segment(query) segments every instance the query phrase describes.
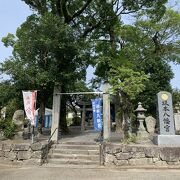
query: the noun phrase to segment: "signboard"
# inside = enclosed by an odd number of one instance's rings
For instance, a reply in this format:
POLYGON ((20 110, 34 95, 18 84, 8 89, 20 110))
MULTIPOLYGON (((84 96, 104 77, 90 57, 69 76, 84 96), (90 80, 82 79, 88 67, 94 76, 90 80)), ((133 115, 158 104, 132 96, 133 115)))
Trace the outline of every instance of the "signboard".
POLYGON ((94 129, 97 131, 101 131, 102 129, 102 98, 98 98, 91 100, 92 101, 93 117, 94 125, 94 129))
POLYGON ((24 107, 27 118, 31 121, 31 125, 34 126, 35 126, 35 111, 36 101, 37 91, 24 91, 22 92, 23 94, 24 107))
POLYGON ((175 129, 176 131, 180 131, 180 114, 176 113, 174 115, 175 125, 175 129))
POLYGON ((158 109, 159 117, 160 133, 162 135, 175 135, 174 121, 173 114, 172 97, 172 95, 170 93, 163 91, 157 94, 158 98, 158 109))

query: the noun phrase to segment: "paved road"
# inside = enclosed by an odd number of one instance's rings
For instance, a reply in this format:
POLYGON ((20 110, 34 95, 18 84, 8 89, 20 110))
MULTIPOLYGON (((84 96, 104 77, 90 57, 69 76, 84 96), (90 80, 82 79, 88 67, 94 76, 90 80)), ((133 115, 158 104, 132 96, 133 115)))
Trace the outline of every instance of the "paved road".
POLYGON ((64 167, 20 167, 4 166, 0 165, 0 180, 180 180, 180 169, 146 169, 128 169, 106 168, 100 168, 96 169, 92 168, 88 168, 68 167, 70 168, 64 167))

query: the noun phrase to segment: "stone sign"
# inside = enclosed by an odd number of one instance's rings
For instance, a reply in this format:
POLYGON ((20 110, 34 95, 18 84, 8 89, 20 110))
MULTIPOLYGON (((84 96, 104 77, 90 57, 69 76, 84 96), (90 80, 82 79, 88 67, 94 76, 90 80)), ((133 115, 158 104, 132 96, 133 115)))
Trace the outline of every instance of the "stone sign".
POLYGON ((16 110, 14 113, 13 117, 12 118, 12 119, 14 123, 17 127, 18 130, 23 130, 24 128, 24 111, 22 110, 16 110))
POLYGON ((145 118, 146 127, 148 132, 152 134, 155 132, 156 120, 156 119, 151 116, 149 116, 145 118))
POLYGON ((173 114, 172 97, 173 96, 169 93, 164 91, 157 93, 158 99, 158 108, 159 118, 160 134, 163 135, 175 135, 174 121, 173 114))
POLYGON ((180 114, 176 113, 174 114, 175 126, 176 131, 180 131, 180 114))

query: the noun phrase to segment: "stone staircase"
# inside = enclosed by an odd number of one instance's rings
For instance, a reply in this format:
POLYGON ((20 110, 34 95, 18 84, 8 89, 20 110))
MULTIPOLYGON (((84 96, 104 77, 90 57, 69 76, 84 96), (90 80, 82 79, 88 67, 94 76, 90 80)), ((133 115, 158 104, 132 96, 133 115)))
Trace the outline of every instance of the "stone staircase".
POLYGON ((99 145, 99 144, 92 142, 65 142, 61 143, 52 145, 52 147, 49 152, 48 157, 48 165, 99 165, 100 157, 99 150, 100 152, 99 145))

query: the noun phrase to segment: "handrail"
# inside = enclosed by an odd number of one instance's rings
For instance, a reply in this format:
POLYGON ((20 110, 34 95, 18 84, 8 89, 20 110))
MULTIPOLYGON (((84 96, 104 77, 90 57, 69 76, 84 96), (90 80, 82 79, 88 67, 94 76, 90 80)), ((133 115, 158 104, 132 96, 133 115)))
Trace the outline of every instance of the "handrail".
POLYGON ((48 144, 49 143, 52 137, 58 128, 55 128, 55 129, 51 135, 48 140, 48 144))
POLYGON ((100 142, 99 147, 99 165, 102 166, 103 165, 102 161, 103 157, 103 148, 102 150, 103 146, 103 133, 101 130, 100 135, 99 139, 100 137, 99 142, 100 142))
POLYGON ((55 129, 49 138, 48 141, 47 145, 45 158, 47 162, 48 153, 49 149, 49 145, 52 137, 56 131, 57 130, 59 129, 57 128, 55 128, 55 129))

